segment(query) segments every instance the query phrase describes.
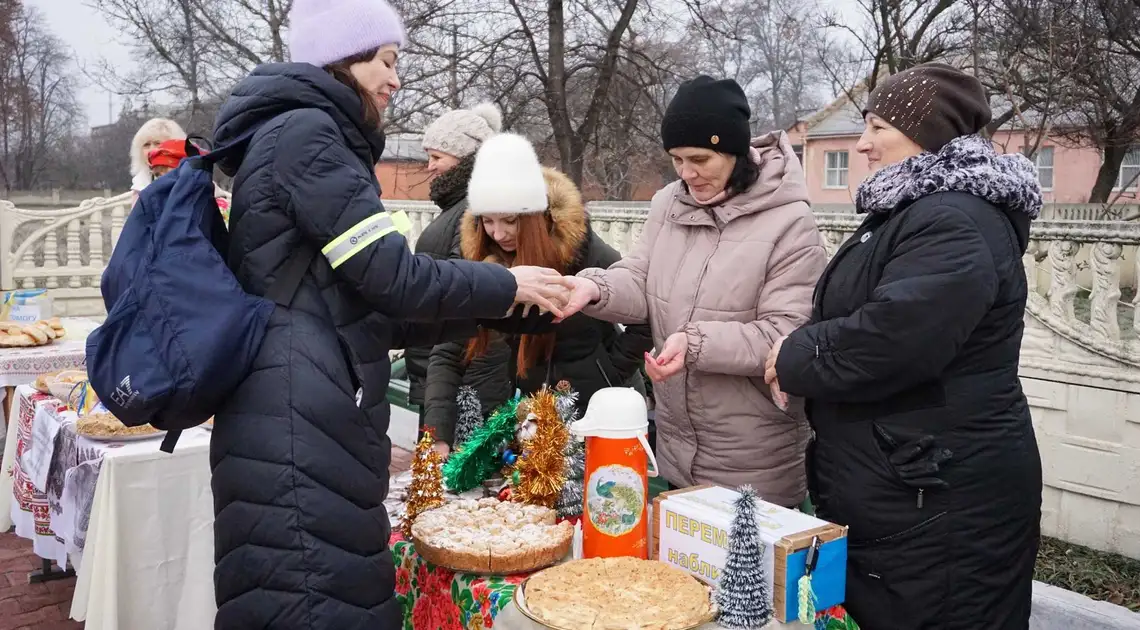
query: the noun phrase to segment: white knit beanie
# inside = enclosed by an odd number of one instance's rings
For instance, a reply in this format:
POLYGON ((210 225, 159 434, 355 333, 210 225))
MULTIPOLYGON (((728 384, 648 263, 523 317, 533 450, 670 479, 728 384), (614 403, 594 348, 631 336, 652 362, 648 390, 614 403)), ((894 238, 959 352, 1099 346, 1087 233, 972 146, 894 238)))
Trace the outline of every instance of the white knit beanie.
POLYGON ((545 212, 548 206, 547 189, 541 166, 534 148, 526 138, 516 134, 502 133, 488 138, 478 150, 468 188, 468 205, 467 212, 473 215, 500 214, 533 214, 545 212))
POLYGON ((484 141, 501 130, 502 116, 498 107, 494 103, 486 102, 469 109, 459 109, 450 111, 444 114, 425 129, 421 146, 426 151, 432 150, 442 152, 461 159, 477 151, 484 141))

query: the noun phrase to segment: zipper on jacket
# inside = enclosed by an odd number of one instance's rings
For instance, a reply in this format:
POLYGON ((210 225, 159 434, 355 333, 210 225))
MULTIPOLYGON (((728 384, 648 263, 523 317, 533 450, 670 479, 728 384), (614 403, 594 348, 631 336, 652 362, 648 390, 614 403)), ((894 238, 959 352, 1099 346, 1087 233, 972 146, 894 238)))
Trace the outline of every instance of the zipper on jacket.
MULTIPOLYGON (((705 259, 695 284, 692 305, 686 318, 686 322, 691 322, 695 310, 700 287, 707 270, 708 265, 714 255, 719 247, 722 235, 722 231, 718 228, 714 248, 705 259)), ((697 432, 693 424, 688 401, 689 397, 686 393, 685 397, 686 417, 692 433, 694 442, 694 446, 698 446, 698 441, 697 432)), ((686 389, 689 388, 686 381, 686 389)))
POLYGON ((919 488, 917 495, 917 508, 922 510, 924 503, 924 489, 919 488))

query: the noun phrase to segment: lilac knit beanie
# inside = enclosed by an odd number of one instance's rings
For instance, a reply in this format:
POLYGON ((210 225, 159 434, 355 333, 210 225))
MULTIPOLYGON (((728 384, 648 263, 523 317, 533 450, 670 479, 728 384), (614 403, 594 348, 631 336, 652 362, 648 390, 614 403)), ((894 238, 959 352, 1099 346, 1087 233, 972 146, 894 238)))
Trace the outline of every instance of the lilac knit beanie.
POLYGON ((384 45, 395 44, 402 47, 405 43, 405 33, 401 18, 386 0, 295 0, 289 15, 290 19, 289 43, 292 61, 310 64, 321 67, 384 45))

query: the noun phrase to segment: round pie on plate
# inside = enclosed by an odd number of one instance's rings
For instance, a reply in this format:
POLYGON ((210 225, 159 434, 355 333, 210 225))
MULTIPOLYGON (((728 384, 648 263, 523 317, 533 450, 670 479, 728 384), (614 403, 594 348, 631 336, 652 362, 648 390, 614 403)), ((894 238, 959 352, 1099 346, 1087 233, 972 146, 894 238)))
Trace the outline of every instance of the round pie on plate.
POLYGON ((528 572, 554 564, 566 556, 571 547, 573 532, 569 522, 556 523, 556 511, 540 506, 500 501, 493 498, 454 501, 420 514, 412 525, 412 541, 417 552, 431 564, 469 573, 500 575, 528 572))
POLYGON ((161 432, 149 424, 130 427, 125 425, 111 413, 92 413, 79 416, 76 425, 77 432, 81 435, 94 438, 121 438, 142 436, 161 432))
POLYGON ((555 628, 570 630, 679 630, 696 627, 711 620, 715 616, 708 587, 686 572, 659 561, 623 557, 576 560, 544 570, 528 578, 523 587, 526 608, 541 622, 555 628))

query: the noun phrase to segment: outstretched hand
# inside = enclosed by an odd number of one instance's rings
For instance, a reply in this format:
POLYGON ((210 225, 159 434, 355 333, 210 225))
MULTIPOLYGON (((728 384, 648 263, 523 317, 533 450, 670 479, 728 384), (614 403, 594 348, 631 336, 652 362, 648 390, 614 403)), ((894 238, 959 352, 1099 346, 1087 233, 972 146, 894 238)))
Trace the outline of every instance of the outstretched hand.
POLYGON ((579 312, 589 304, 600 298, 600 290, 597 284, 592 280, 575 276, 566 276, 564 280, 570 289, 570 296, 563 309, 563 313, 556 321, 560 321, 579 312))
POLYGON ((686 332, 677 332, 668 337, 656 357, 647 352, 645 356, 645 363, 647 375, 655 382, 663 381, 679 373, 684 367, 687 356, 688 342, 686 332))
POLYGON ((559 273, 551 269, 534 266, 516 266, 509 270, 515 277, 517 286, 515 298, 515 303, 538 306, 542 311, 552 312, 556 317, 563 318, 563 309, 571 297, 572 285, 559 273))

